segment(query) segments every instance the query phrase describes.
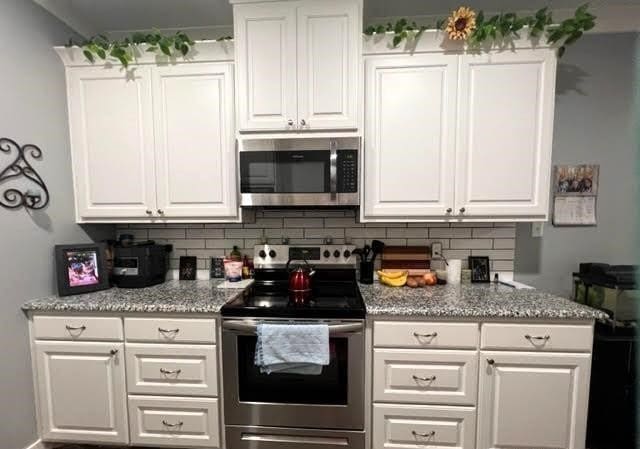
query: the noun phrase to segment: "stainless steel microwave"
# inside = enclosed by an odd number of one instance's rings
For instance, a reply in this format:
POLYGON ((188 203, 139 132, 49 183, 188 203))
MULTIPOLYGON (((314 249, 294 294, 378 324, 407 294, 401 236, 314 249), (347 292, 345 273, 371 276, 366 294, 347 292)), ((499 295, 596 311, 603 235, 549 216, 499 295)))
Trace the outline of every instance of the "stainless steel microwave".
POLYGON ((353 206, 359 204, 359 152, 357 148, 342 149, 338 148, 336 142, 331 142, 330 148, 324 149, 311 148, 291 149, 253 149, 240 151, 240 182, 242 206, 353 206))

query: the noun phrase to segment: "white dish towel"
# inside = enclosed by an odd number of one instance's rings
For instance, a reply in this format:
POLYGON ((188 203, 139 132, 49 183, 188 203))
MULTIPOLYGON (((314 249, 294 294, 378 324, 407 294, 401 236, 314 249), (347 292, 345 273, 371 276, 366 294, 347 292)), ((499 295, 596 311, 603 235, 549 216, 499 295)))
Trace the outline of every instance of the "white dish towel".
POLYGON ((255 364, 260 367, 261 372, 269 374, 274 373, 286 373, 310 375, 320 375, 323 367, 329 365, 330 360, 329 347, 329 329, 327 324, 270 324, 258 324, 255 364))

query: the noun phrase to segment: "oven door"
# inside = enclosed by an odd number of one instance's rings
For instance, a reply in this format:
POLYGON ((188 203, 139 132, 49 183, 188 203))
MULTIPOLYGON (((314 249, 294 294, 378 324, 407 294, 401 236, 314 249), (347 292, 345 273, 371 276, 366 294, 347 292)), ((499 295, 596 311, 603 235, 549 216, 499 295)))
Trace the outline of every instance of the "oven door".
POLYGON ((330 365, 323 367, 321 375, 305 375, 281 373, 263 374, 254 362, 257 337, 255 331, 258 322, 250 319, 229 319, 223 321, 223 358, 225 405, 225 421, 227 425, 346 429, 359 430, 364 429, 364 325, 362 321, 342 321, 329 323, 330 333, 330 365))
POLYGON ((338 168, 340 162, 344 165, 350 161, 341 162, 339 158, 346 159, 344 154, 353 152, 338 150, 271 150, 267 151, 240 151, 240 172, 241 206, 300 206, 323 205, 358 205, 358 190, 342 188, 344 183, 338 177, 351 178, 342 174, 343 170, 338 168))

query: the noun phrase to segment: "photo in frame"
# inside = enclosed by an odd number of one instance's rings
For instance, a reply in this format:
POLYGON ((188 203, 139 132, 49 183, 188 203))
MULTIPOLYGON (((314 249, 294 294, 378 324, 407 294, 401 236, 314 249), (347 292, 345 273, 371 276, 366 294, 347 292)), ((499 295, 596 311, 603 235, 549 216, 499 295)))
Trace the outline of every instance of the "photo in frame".
POLYGON ((471 272, 471 282, 474 283, 490 282, 490 265, 489 258, 485 256, 469 256, 468 260, 469 268, 471 272))
POLYGON ((102 243, 87 244, 55 245, 56 268, 58 291, 58 296, 66 296, 104 290, 110 288, 109 278, 106 260, 106 244, 102 243))
POLYGON ((193 256, 181 256, 179 260, 179 280, 196 280, 197 272, 197 257, 193 256))

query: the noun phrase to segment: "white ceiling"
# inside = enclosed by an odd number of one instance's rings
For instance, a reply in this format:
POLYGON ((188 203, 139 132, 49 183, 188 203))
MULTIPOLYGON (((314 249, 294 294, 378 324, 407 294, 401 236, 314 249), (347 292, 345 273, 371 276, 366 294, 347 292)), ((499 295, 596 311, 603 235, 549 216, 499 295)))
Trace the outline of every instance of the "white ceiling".
MULTIPOLYGON (((164 29, 178 29, 201 28, 227 30, 232 23, 232 9, 227 0, 32 0, 40 4, 80 33, 85 35, 99 33, 150 29, 154 27, 164 29)), ((483 9, 488 12, 503 11, 531 11, 548 4, 553 10, 573 9, 587 0, 475 0, 471 1, 449 0, 430 1, 426 0, 364 0, 365 23, 378 18, 398 16, 420 16, 445 15, 462 3, 470 4, 476 9, 483 9)), ((640 0, 596 0, 591 2, 597 9, 635 6, 640 8, 640 0)))

